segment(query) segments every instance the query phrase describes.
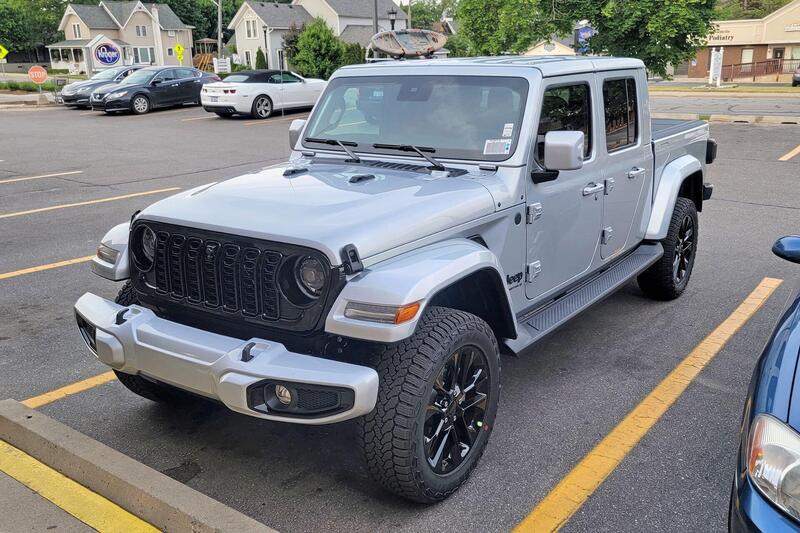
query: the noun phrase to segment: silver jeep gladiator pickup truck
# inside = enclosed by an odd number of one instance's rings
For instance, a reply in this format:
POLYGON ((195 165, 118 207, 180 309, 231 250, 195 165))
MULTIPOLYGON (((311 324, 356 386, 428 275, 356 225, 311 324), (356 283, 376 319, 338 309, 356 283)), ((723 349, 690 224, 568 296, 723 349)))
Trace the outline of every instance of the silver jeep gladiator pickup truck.
POLYGON ((635 278, 644 293, 656 300, 675 299, 686 289, 697 253, 698 213, 713 190, 704 178, 717 150, 706 123, 650 120, 645 67, 639 60, 616 58, 497 57, 446 60, 392 61, 341 68, 335 73, 307 121, 294 120, 289 132, 292 155, 285 164, 189 190, 157 202, 111 230, 102 240, 92 266, 98 275, 124 284, 115 302, 87 293, 74 305, 78 327, 89 348, 134 393, 159 402, 172 402, 188 392, 221 402, 233 411, 264 419, 303 424, 326 424, 357 418, 358 436, 370 473, 387 489, 415 501, 432 502, 446 498, 465 481, 484 451, 494 424, 500 391, 500 352, 519 353, 583 310, 635 278))

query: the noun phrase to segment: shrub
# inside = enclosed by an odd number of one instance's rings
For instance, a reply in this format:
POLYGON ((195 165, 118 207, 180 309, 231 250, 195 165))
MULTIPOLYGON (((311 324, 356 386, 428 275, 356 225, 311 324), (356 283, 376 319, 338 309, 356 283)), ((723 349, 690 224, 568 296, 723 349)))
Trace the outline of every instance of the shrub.
POLYGON ((256 55, 256 69, 262 70, 267 68, 267 61, 263 49, 259 48, 256 55))
POLYGON ((366 49, 358 43, 343 43, 343 51, 341 65, 361 64, 365 62, 366 49))
POLYGON ((317 18, 306 27, 299 37, 297 43, 297 51, 292 59, 292 63, 302 75, 307 77, 327 79, 342 63, 344 48, 342 43, 322 19, 317 18))

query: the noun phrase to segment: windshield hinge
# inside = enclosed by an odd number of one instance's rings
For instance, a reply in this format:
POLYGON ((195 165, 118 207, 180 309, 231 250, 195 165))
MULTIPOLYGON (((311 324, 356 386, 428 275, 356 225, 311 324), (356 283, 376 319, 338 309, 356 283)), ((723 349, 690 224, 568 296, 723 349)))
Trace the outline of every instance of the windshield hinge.
POLYGON ((527 206, 527 221, 526 219, 527 224, 531 224, 542 216, 542 207, 541 203, 536 202, 527 206))
POLYGON ((363 271, 363 266, 358 251, 354 244, 348 244, 343 247, 340 254, 346 274, 350 275, 363 271))

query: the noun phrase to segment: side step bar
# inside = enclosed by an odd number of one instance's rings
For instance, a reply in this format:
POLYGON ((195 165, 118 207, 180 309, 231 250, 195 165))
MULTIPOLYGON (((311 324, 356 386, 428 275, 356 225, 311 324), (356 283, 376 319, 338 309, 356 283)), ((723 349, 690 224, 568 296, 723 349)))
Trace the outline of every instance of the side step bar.
POLYGON ((504 342, 515 355, 540 339, 582 311, 616 291, 662 257, 664 249, 660 243, 642 244, 633 252, 597 275, 555 300, 531 312, 524 313, 518 317, 518 339, 508 339, 504 342))

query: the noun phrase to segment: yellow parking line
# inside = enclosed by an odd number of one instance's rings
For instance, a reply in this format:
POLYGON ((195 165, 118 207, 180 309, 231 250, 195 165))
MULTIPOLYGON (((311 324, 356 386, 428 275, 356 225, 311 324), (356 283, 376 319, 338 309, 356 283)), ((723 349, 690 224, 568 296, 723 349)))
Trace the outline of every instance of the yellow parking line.
POLYGON ((179 186, 168 188, 147 191, 111 197, 79 202, 52 206, 11 213, 0 214, 0 219, 10 218, 25 215, 38 213, 62 209, 115 201, 142 196, 175 191, 180 190, 179 186))
POLYGON ((0 180, 0 184, 4 184, 25 181, 44 178, 64 176, 71 175, 82 174, 84 171, 69 171, 65 172, 60 172, 40 175, 23 177, 12 178, 0 180))
POLYGON ((795 156, 800 155, 800 145, 799 145, 792 150, 781 157, 780 156, 779 161, 788 161, 795 157, 795 156))
POLYGON ((0 439, 0 471, 15 479, 90 527, 98 531, 141 532, 158 532, 156 528, 102 496, 90 490, 22 451, 0 439))
POLYGON ((702 341, 609 433, 567 474, 515 529, 515 533, 540 532, 551 532, 559 530, 616 468, 628 454, 656 423, 728 341, 758 310, 781 283, 780 279, 764 278, 748 297, 717 327, 702 341))
POLYGON ((93 111, 88 112, 80 113, 79 116, 86 116, 91 115, 95 115, 99 112, 93 111))
POLYGON ((109 382, 117 378, 113 371, 110 371, 85 379, 28 399, 20 402, 30 408, 37 408, 56 401, 71 395, 79 393, 109 382))
POLYGON ((52 263, 4 273, 0 273, 0 280, 7 279, 19 276, 57 268, 82 263, 87 262, 94 258, 96 255, 91 255, 52 263))

